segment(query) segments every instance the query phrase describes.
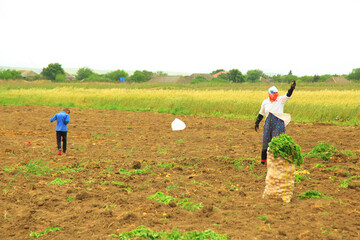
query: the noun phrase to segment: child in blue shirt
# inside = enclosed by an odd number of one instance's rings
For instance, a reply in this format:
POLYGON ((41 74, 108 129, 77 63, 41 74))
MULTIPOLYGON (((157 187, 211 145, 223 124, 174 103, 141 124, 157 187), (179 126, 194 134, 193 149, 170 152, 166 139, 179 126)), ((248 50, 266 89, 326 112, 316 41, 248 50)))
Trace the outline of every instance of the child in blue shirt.
POLYGON ((54 122, 55 120, 57 121, 56 132, 57 143, 58 151, 58 155, 61 155, 63 149, 63 154, 64 153, 66 153, 67 147, 67 125, 70 121, 70 115, 69 117, 70 111, 68 108, 64 108, 62 112, 55 114, 50 120, 50 122, 54 122), (63 148, 61 146, 61 138, 63 142, 63 148))

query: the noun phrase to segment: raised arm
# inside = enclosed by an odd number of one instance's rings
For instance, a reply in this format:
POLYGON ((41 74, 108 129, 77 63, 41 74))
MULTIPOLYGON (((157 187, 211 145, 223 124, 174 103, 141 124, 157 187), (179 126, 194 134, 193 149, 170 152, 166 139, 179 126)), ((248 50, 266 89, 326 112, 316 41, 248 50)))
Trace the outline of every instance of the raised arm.
POLYGON ((291 84, 291 86, 286 95, 288 96, 286 97, 291 97, 292 94, 296 86, 296 81, 292 81, 291 84))

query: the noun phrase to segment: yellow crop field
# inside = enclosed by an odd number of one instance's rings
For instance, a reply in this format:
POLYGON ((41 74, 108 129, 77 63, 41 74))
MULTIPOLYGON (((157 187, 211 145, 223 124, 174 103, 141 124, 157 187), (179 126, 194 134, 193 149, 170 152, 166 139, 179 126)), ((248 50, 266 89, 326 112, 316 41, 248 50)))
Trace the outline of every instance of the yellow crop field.
MULTIPOLYGON (((249 119, 255 119, 262 103, 263 99, 267 98, 267 90, 234 89, 221 89, 217 90, 207 89, 163 89, 159 88, 151 89, 107 88, 86 88, 66 86, 48 89, 40 88, 26 88, 1 90, 0 104, 9 105, 31 105, 64 106, 86 108, 109 109, 144 111, 150 111, 176 114, 180 115, 185 114, 190 114, 202 116, 212 116, 249 119)), ((338 90, 334 89, 314 90, 304 90, 300 88, 295 90, 291 100, 285 105, 285 112, 292 114, 292 119, 296 121, 341 123, 358 125, 360 117, 360 90, 338 90)), ((286 94, 287 90, 279 91, 280 96, 286 94)))

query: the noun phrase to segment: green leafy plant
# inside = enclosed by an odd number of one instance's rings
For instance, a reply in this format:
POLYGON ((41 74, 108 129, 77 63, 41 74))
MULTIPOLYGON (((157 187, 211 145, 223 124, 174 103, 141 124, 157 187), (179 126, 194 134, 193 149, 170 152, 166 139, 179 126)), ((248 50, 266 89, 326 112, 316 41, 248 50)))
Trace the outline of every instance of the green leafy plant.
POLYGON ((5 168, 4 166, 2 170, 5 172, 11 172, 15 170, 15 167, 9 166, 5 166, 5 168))
POLYGON ((259 219, 264 221, 269 217, 265 215, 263 216, 257 216, 258 220, 259 219))
POLYGON ((163 149, 159 147, 157 148, 157 152, 160 153, 166 153, 164 154, 168 153, 169 149, 169 147, 167 146, 163 149))
POLYGON ((17 169, 22 172, 29 173, 42 176, 45 175, 51 171, 51 169, 48 162, 43 162, 42 160, 38 159, 33 159, 35 160, 30 160, 23 166, 19 166, 17 169))
POLYGON ((322 164, 314 164, 313 168, 320 168, 325 166, 322 164))
POLYGON ((158 192, 153 195, 149 197, 148 198, 148 199, 157 201, 158 202, 164 203, 165 204, 169 204, 169 203, 174 201, 175 203, 176 199, 176 198, 166 195, 165 194, 161 192, 158 192))
POLYGON ((298 195, 299 198, 303 199, 308 198, 308 199, 315 198, 330 199, 333 197, 329 197, 322 193, 318 191, 314 190, 310 190, 308 191, 307 191, 303 193, 298 195))
POLYGON ((55 169, 57 171, 61 173, 67 173, 78 172, 82 170, 84 168, 81 166, 75 165, 77 166, 70 166, 66 167, 66 166, 55 169))
POLYGON ((240 157, 240 158, 233 160, 234 167, 238 169, 238 170, 242 170, 243 169, 247 166, 249 170, 251 170, 255 168, 256 164, 257 161, 255 159, 251 158, 247 159, 243 158, 240 157))
POLYGON ((280 157, 284 158, 288 162, 296 164, 298 166, 300 166, 304 161, 303 157, 301 153, 301 149, 300 146, 295 143, 291 137, 285 134, 282 134, 278 136, 273 138, 269 144, 269 148, 272 153, 273 153, 275 158, 280 157))
POLYGON ((188 211, 194 211, 202 208, 203 206, 203 204, 202 203, 198 204, 194 203, 195 202, 190 202, 188 198, 187 198, 180 200, 176 203, 181 206, 179 207, 182 208, 188 211))
POLYGON ((156 165, 162 168, 167 168, 171 169, 174 168, 175 164, 173 163, 166 163, 168 164, 164 163, 160 163, 156 165))
POLYGON ((341 188, 348 188, 349 184, 349 183, 356 182, 360 182, 360 181, 355 181, 352 179, 360 179, 360 177, 358 176, 354 176, 350 177, 341 181, 340 180, 340 184, 339 182, 341 188))
POLYGON ((305 155, 306 157, 315 158, 320 158, 326 161, 327 161, 334 155, 332 154, 338 152, 338 150, 333 146, 325 142, 322 142, 317 145, 315 145, 313 149, 309 153, 305 155))
MULTIPOLYGON (((13 182, 20 174, 23 174, 25 178, 32 181, 32 180, 28 175, 29 173, 42 176, 52 171, 52 170, 49 166, 49 162, 43 162, 42 160, 38 159, 33 159, 35 160, 30 160, 25 164, 17 167, 16 170, 17 171, 14 176, 10 181, 7 187, 8 188, 3 189, 4 192, 8 191, 10 188, 13 182)), ((15 169, 11 167, 9 168, 4 167, 3 171, 12 171, 15 169)))
POLYGON ((68 183, 72 181, 69 179, 61 180, 63 179, 57 178, 56 179, 50 182, 49 185, 63 185, 68 183))
POLYGON ((70 202, 76 198, 73 196, 71 196, 67 198, 67 202, 70 202))
POLYGON ((124 185, 124 182, 114 181, 110 182, 115 185, 119 185, 120 186, 124 185))
POLYGON ((38 238, 42 236, 43 236, 49 232, 56 231, 61 231, 61 228, 59 227, 50 227, 52 228, 48 228, 44 231, 38 232, 40 233, 32 232, 30 233, 30 237, 34 237, 38 238))
POLYGON ((161 203, 168 204, 171 202, 174 202, 182 208, 189 211, 194 211, 202 208, 203 207, 202 203, 198 204, 194 203, 195 202, 190 202, 188 198, 186 198, 179 200, 171 196, 165 195, 165 194, 161 192, 158 192, 153 195, 147 198, 161 203))
POLYGON ((150 166, 148 166, 144 169, 132 169, 128 171, 129 170, 123 169, 119 169, 119 173, 122 174, 129 175, 134 174, 138 174, 138 175, 142 174, 146 174, 150 172, 152 169, 152 167, 150 166))
POLYGON ((212 187, 214 186, 206 182, 198 182, 194 180, 192 180, 191 183, 194 184, 201 186, 206 186, 204 185, 211 187, 212 187))
POLYGON ((299 182, 297 183, 302 182, 300 181, 304 178, 306 178, 306 176, 301 174, 296 174, 295 177, 296 182, 299 182))
POLYGON ((171 191, 174 190, 175 190, 180 187, 176 185, 170 185, 165 188, 171 191))

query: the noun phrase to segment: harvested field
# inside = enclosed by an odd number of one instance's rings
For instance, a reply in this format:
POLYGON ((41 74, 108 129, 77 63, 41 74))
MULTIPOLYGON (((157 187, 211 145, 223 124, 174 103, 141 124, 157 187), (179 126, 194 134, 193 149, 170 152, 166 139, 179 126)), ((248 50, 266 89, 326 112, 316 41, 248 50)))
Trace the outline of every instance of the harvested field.
POLYGON ((54 107, 26 106, 0 106, 0 186, 3 191, 0 198, 0 239, 33 239, 29 233, 39 233, 51 227, 60 227, 60 231, 49 232, 41 239, 114 239, 108 235, 130 231, 143 224, 155 231, 170 231, 176 227, 182 232, 211 230, 235 239, 360 239, 360 147, 360 128, 292 122, 287 126, 286 131, 302 148, 302 152, 309 152, 317 143, 326 142, 343 151, 337 153, 327 161, 314 158, 305 158, 305 163, 297 173, 303 177, 295 184, 294 197, 289 205, 275 200, 264 200, 262 196, 265 186, 266 166, 255 164, 259 162, 262 134, 253 131, 254 122, 245 120, 183 116, 145 112, 132 112, 113 110, 88 110, 72 108, 68 128, 68 154, 57 156, 55 133, 55 123, 50 123, 49 119, 62 108, 54 107), (324 199, 299 199, 298 195, 309 190, 316 190, 332 198, 324 199), (177 199, 169 205, 148 198, 159 192, 177 199), (169 126, 176 116, 187 124, 186 130, 173 132, 169 126))

